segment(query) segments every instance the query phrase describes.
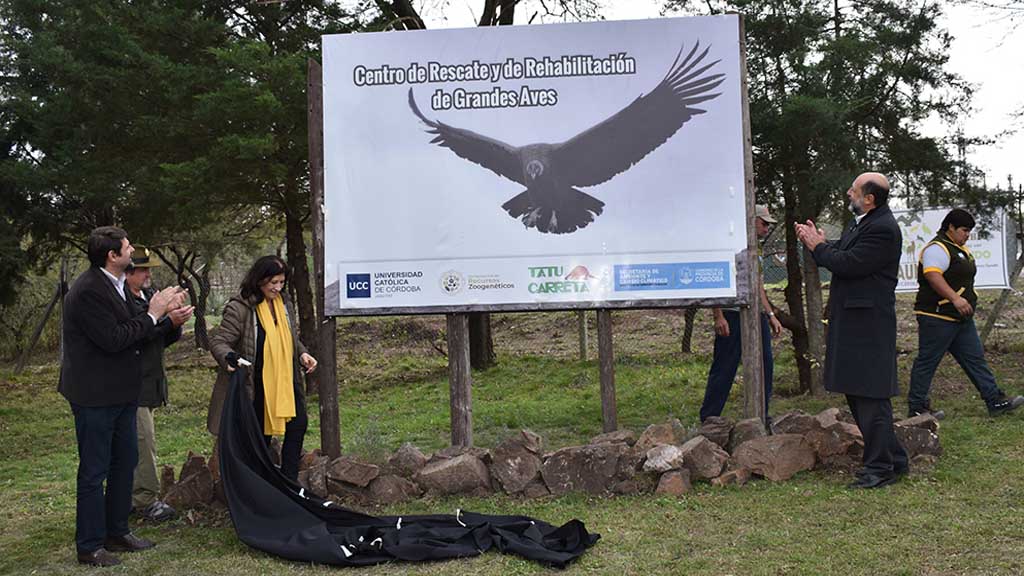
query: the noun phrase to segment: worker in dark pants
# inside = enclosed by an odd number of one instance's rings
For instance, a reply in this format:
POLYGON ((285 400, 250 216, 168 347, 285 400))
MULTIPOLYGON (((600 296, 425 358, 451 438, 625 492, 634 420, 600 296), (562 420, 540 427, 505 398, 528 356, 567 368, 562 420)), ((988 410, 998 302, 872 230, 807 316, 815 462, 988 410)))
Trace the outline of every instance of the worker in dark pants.
POLYGON ((1024 396, 1009 397, 997 386, 995 378, 987 364, 973 318, 977 300, 974 284, 977 269, 974 257, 966 245, 975 221, 971 214, 961 209, 953 209, 945 217, 935 238, 923 248, 918 266, 918 290, 914 307, 918 325, 919 351, 912 368, 908 398, 908 416, 929 413, 940 419, 944 416, 944 411, 932 409, 929 396, 933 375, 947 350, 959 364, 980 394, 990 415, 994 416, 1013 411, 1024 404, 1024 396))
MULTIPOLYGON (((740 329, 740 314, 737 308, 713 308, 715 337, 712 364, 709 371, 704 399, 699 413, 701 422, 712 416, 721 416, 732 387, 742 356, 742 343, 740 329)), ((768 405, 772 391, 773 374, 772 337, 781 334, 782 326, 776 317, 768 300, 761 275, 759 275, 760 283, 759 289, 762 301, 761 329, 762 351, 764 366, 765 413, 768 414, 768 405)), ((755 225, 757 236, 762 239, 768 235, 769 225, 777 222, 763 205, 757 205, 755 209, 755 225)))

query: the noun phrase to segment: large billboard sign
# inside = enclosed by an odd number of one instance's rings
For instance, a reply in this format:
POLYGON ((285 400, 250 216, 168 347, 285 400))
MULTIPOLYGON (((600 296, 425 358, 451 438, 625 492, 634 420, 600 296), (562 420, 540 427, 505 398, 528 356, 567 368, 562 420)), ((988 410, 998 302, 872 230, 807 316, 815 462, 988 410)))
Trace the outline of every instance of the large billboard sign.
POLYGON ((736 257, 747 243, 741 44, 738 15, 711 17, 339 35, 323 37, 326 312, 330 315, 671 305, 698 299, 738 299, 736 257))
MULTIPOLYGON (((1007 246, 1008 234, 1013 234, 1012 229, 1008 232, 1006 227, 1007 219, 1004 212, 1000 210, 994 216, 989 223, 979 220, 976 227, 972 230, 966 246, 975 258, 977 269, 975 280, 975 289, 998 289, 1010 287, 1007 254, 1007 246)), ((931 209, 918 211, 902 210, 892 211, 902 231, 903 247, 897 292, 914 292, 918 291, 917 271, 918 263, 922 250, 940 231, 940 224, 950 209, 931 209)))

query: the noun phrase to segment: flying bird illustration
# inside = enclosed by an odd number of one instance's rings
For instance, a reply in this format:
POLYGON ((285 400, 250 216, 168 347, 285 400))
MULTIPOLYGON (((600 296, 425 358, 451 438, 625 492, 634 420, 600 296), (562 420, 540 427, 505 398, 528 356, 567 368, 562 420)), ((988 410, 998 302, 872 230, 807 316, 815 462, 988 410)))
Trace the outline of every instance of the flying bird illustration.
POLYGON ((702 65, 710 46, 697 55, 700 45, 698 41, 684 59, 682 48, 665 77, 650 93, 640 96, 617 113, 566 141, 559 143, 536 143, 518 147, 475 132, 426 118, 417 105, 411 87, 408 93, 409 105, 415 115, 430 128, 426 132, 436 136, 430 142, 449 149, 456 155, 486 168, 505 178, 525 186, 526 190, 504 203, 502 207, 511 217, 520 219, 527 228, 534 228, 543 233, 566 234, 585 227, 603 212, 603 202, 577 189, 601 184, 626 171, 668 140, 691 118, 707 111, 693 106, 716 98, 721 93, 713 92, 724 80, 725 74, 706 74, 719 60, 702 65))

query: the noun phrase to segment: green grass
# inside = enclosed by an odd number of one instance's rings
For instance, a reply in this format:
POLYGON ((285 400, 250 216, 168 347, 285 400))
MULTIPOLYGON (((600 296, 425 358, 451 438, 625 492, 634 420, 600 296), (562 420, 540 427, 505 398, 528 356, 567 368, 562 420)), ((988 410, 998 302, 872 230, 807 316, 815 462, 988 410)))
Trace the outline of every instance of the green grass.
MULTIPOLYGON (((1018 574, 1024 572, 1024 415, 989 419, 976 393, 952 361, 944 362, 936 378, 933 400, 950 414, 940 431, 945 453, 933 470, 915 472, 905 481, 880 491, 850 492, 844 476, 820 472, 804 473, 783 484, 757 480, 743 487, 714 488, 705 484, 680 499, 652 496, 601 498, 578 495, 539 500, 453 498, 412 502, 375 511, 382 513, 452 512, 458 507, 486 513, 526 513, 557 524, 578 517, 603 539, 567 572, 575 574, 867 574, 1018 574)), ((123 556, 123 567, 91 571, 74 564, 74 481, 77 462, 71 415, 66 402, 55 391, 58 367, 46 363, 16 377, 0 371, 0 433, 4 440, 0 471, 0 574, 177 574, 278 575, 324 573, 335 569, 282 561, 239 544, 225 512, 206 509, 162 526, 140 525, 135 530, 159 543, 155 551, 123 556)), ((339 337, 340 406, 344 452, 378 461, 408 440, 427 452, 448 445, 448 391, 444 358, 430 345, 443 318, 343 321, 339 337)), ((473 405, 475 444, 490 447, 521 427, 543 435, 548 450, 584 442, 601 430, 597 363, 576 361, 573 316, 528 314, 496 317, 499 366, 474 376, 473 405)), ((709 359, 709 315, 703 313, 694 338, 695 354, 684 357, 677 353, 678 313, 642 311, 616 314, 616 382, 620 426, 639 431, 647 424, 675 417, 694 427, 709 359)), ((206 355, 181 349, 170 358, 171 405, 157 413, 159 459, 179 468, 189 450, 210 453, 210 439, 205 430, 206 407, 215 374, 206 355)), ((549 570, 517 558, 490 553, 478 558, 427 564, 395 564, 366 569, 345 569, 345 574, 539 574, 549 570)), ((773 414, 798 408, 813 412, 842 402, 841 397, 816 398, 795 394, 795 371, 788 345, 780 345, 773 414)), ((1002 386, 1009 391, 1024 391, 1018 335, 1003 333, 990 358, 1002 386)), ((913 356, 912 331, 902 330, 900 346, 912 351, 899 358, 903 385, 913 356)), ((307 449, 319 444, 317 409, 312 409, 307 449)), ((737 418, 742 404, 737 384, 726 414, 737 418)))

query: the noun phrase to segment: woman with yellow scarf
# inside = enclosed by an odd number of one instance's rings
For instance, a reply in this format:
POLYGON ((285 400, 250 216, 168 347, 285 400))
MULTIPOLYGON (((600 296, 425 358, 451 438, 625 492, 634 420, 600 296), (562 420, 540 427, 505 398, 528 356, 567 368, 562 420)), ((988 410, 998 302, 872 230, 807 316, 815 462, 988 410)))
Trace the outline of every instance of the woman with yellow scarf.
POLYGON ((286 263, 277 256, 270 255, 259 258, 250 269, 242 283, 240 293, 225 305, 220 328, 211 339, 211 351, 220 366, 208 413, 208 430, 218 436, 221 424, 220 419, 231 373, 235 370, 230 359, 240 357, 253 363, 246 378, 246 385, 258 417, 262 419, 265 438, 268 444, 273 436, 284 436, 281 455, 281 473, 296 481, 307 422, 302 374, 314 371, 318 363, 295 336, 295 327, 285 299, 288 270, 286 263))

